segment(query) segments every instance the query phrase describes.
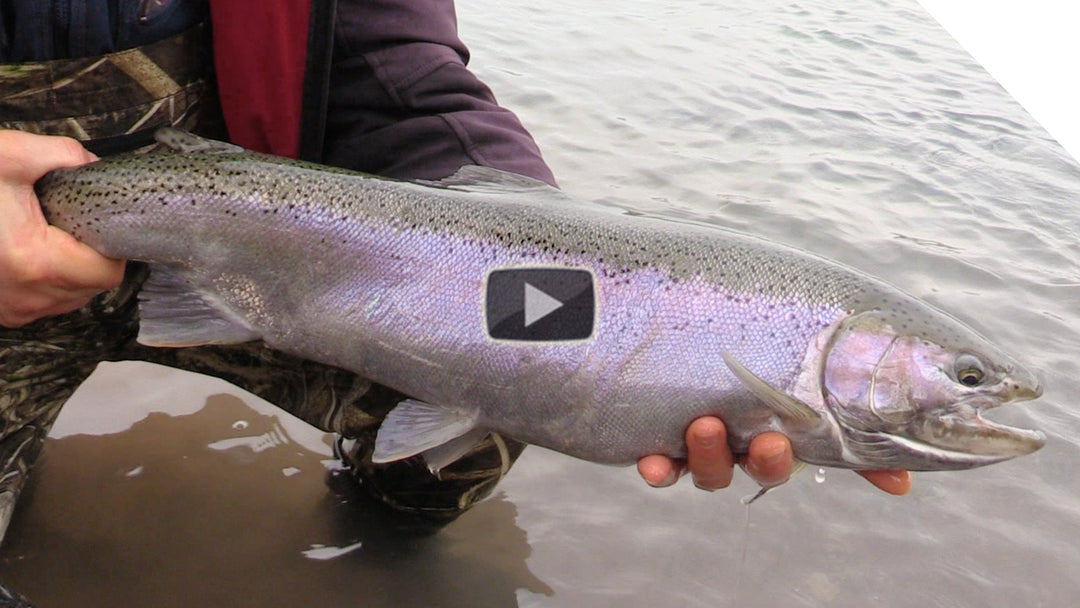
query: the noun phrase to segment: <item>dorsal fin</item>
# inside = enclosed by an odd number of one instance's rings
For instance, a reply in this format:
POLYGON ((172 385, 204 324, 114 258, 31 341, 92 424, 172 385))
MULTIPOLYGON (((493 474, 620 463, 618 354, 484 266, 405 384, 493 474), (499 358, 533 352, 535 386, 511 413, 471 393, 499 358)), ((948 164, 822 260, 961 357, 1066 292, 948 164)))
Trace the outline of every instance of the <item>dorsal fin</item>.
POLYGON ((453 174, 445 178, 437 180, 418 180, 418 183, 433 187, 473 192, 561 192, 545 182, 525 176, 489 167, 478 165, 465 165, 453 174))

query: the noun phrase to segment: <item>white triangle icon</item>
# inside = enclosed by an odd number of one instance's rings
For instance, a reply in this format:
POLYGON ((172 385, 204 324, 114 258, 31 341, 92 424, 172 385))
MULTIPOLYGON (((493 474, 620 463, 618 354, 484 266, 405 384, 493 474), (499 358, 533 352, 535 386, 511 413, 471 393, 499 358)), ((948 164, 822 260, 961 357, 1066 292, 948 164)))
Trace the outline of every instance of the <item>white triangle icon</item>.
POLYGON ((526 282, 524 285, 524 311, 525 315, 524 326, 528 327, 543 318, 562 307, 564 303, 526 282))

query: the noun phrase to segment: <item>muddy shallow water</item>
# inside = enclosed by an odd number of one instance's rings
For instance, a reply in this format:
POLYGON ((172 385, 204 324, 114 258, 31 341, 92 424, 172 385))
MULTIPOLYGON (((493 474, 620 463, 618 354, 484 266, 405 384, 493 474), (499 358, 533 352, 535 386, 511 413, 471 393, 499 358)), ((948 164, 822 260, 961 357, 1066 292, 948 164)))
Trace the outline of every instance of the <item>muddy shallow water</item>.
POLYGON ((63 411, 0 552, 3 580, 43 606, 235 606, 355 605, 370 606, 746 606, 1061 606, 1072 602, 1080 588, 1074 574, 1080 566, 1080 421, 1072 402, 1080 390, 1080 253, 1080 168, 915 2, 764 1, 544 3, 459 0, 457 12, 478 73, 533 132, 566 192, 637 212, 724 225, 807 249, 860 268, 958 315, 1036 369, 1047 387, 1044 398, 993 418, 1047 431, 1050 443, 1035 455, 979 470, 918 475, 911 496, 887 498, 847 471, 829 470, 820 484, 811 470, 747 509, 738 500, 754 489, 743 477, 733 489, 708 495, 689 486, 651 491, 628 469, 605 468, 530 447, 495 496, 434 536, 407 525, 333 480, 327 437, 218 381, 140 364, 105 365, 63 411))

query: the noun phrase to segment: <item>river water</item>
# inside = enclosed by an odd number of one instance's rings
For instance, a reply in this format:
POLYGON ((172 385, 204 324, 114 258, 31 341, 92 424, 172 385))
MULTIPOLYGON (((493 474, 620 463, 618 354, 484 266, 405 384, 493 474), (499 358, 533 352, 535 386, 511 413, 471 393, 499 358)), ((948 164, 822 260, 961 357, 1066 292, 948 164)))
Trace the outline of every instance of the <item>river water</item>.
POLYGON ((105 364, 62 413, 0 555, 4 580, 44 606, 816 606, 1064 606, 1080 595, 1080 419, 1072 405, 1080 389, 1080 247, 1080 166, 913 1, 840 0, 511 2, 504 0, 459 0, 462 35, 473 49, 473 68, 534 133, 563 188, 574 195, 638 212, 731 227, 810 250, 867 271, 958 315, 1039 371, 1047 390, 1042 400, 992 415, 997 420, 1047 431, 1049 445, 1032 456, 973 471, 919 474, 908 497, 887 497, 848 471, 807 472, 748 508, 739 501, 755 489, 743 476, 730 490, 709 494, 690 486, 651 490, 629 469, 604 468, 531 447, 493 497, 435 536, 419 534, 329 481, 327 437, 219 381, 138 364, 105 364))

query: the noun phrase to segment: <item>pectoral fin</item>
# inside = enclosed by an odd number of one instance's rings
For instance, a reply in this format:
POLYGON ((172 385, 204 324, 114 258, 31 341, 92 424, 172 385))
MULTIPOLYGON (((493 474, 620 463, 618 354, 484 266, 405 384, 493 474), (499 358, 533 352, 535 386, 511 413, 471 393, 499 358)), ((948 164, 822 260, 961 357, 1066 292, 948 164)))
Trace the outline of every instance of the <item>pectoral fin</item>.
POLYGON ((821 415, 809 406, 802 402, 774 388, 745 367, 729 353, 725 352, 720 355, 728 367, 732 372, 752 394, 764 403, 786 422, 793 423, 803 428, 816 427, 822 420, 821 415))
POLYGON ((385 418, 377 434, 372 462, 385 463, 399 460, 437 448, 433 453, 433 459, 437 460, 440 467, 453 461, 445 461, 449 457, 460 457, 473 444, 465 445, 467 439, 457 440, 464 436, 468 438, 477 426, 477 414, 457 409, 434 406, 420 401, 409 399, 398 404, 385 418), (444 448, 439 448, 445 444, 451 444, 444 448))

